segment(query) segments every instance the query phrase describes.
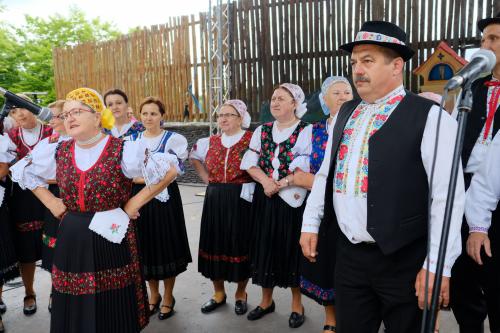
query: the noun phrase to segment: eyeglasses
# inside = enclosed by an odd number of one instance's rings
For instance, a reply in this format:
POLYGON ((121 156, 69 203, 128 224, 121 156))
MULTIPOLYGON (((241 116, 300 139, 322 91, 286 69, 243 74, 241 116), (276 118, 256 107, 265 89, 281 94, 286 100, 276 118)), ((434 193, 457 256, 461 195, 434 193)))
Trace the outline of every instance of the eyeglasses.
POLYGON ((224 113, 222 114, 216 114, 216 119, 230 119, 232 117, 240 117, 240 115, 238 114, 228 113, 224 113))
POLYGON ((87 109, 83 109, 75 108, 60 114, 60 115, 53 117, 64 121, 68 119, 70 118, 68 117, 72 117, 76 118, 80 117, 82 113, 87 112, 91 113, 95 113, 95 111, 87 109))

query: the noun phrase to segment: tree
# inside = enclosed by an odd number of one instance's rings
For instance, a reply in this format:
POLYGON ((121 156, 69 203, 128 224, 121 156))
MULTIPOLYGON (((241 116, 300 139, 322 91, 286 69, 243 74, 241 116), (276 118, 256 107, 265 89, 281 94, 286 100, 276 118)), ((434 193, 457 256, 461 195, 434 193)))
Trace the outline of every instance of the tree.
MULTIPOLYGON (((5 86, 14 91, 40 91, 47 92, 47 96, 42 96, 42 102, 46 103, 55 100, 55 91, 52 52, 53 48, 58 47, 70 46, 91 41, 103 41, 115 38, 121 34, 111 23, 103 22, 98 18, 89 20, 81 10, 76 7, 71 7, 68 17, 56 14, 46 19, 25 15, 26 23, 19 28, 10 27, 15 33, 16 39, 8 53, 11 56, 4 59, 10 66, 3 67, 0 61, 0 85, 5 82, 5 86), (5 80, 1 76, 4 68, 10 75, 5 74, 5 80)), ((5 39, 2 35, 2 30, 0 30, 0 47, 3 51, 2 42, 9 43, 12 36, 6 29, 5 39)))

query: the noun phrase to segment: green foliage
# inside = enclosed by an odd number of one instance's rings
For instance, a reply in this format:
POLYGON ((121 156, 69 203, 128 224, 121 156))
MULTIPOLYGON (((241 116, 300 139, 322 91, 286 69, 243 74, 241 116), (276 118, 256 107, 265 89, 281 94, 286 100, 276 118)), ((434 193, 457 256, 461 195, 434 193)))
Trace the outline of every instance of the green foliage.
POLYGON ((118 37, 120 34, 111 23, 103 22, 98 18, 88 19, 82 11, 76 7, 72 7, 67 17, 57 14, 51 16, 47 19, 26 15, 25 19, 26 23, 20 27, 8 26, 0 22, 0 86, 16 92, 23 91, 32 91, 47 92, 48 94, 42 97, 42 103, 47 103, 55 99, 55 90, 52 54, 53 48, 71 46, 84 42, 109 40, 118 37))

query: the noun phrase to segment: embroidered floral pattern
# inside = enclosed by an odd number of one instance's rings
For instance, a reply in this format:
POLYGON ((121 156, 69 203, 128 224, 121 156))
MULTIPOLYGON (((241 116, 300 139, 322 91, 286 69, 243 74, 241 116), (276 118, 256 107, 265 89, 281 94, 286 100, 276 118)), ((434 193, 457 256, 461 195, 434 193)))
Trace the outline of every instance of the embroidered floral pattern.
POLYGON ((354 173, 355 180, 354 191, 354 196, 366 197, 368 190, 369 139, 374 134, 383 126, 399 103, 403 99, 404 95, 401 93, 388 97, 386 101, 378 104, 375 110, 372 105, 361 102, 352 114, 345 127, 338 151, 335 176, 335 193, 346 193, 347 187, 347 180, 350 173, 354 173), (359 136, 362 136, 361 151, 354 171, 348 169, 351 164, 352 150, 359 148, 354 146, 359 136))
POLYGON ((241 184, 251 182, 251 178, 245 170, 241 170, 240 166, 243 156, 247 150, 252 136, 252 132, 246 131, 240 140, 240 141, 228 149, 222 145, 221 135, 214 135, 210 137, 209 148, 206 157, 205 162, 209 175, 209 183, 228 183, 241 184), (227 165, 226 162, 226 155, 229 149, 229 153, 227 157, 227 165))
POLYGON ((312 152, 310 158, 310 170, 312 174, 316 174, 319 170, 323 161, 325 153, 328 137, 327 123, 327 119, 318 122, 313 124, 312 133, 312 152))
POLYGON ((272 164, 272 161, 275 157, 276 146, 279 146, 278 157, 280 164, 278 172, 280 180, 290 174, 289 166, 294 158, 294 154, 292 153, 292 149, 295 145, 299 134, 307 125, 304 121, 300 121, 293 132, 288 139, 278 145, 273 140, 272 132, 273 122, 261 125, 261 151, 259 156, 258 165, 267 175, 271 177, 274 171, 272 164))
POLYGON ((41 230, 43 228, 44 222, 42 221, 32 221, 28 222, 20 223, 16 224, 16 229, 20 232, 29 232, 41 230))
POLYGON ((123 141, 114 137, 110 137, 101 155, 95 164, 91 168, 86 171, 82 171, 77 168, 74 158, 74 149, 75 141, 71 140, 60 143, 56 155, 56 160, 57 166, 56 177, 60 190, 60 196, 69 211, 86 211, 99 212, 114 209, 123 205, 130 197, 132 185, 132 181, 124 176, 121 167, 123 145, 123 141))
POLYGON ((335 293, 333 288, 328 289, 324 289, 301 276, 300 281, 300 287, 302 291, 306 293, 313 298, 325 302, 329 302, 333 301, 335 297, 335 293))
POLYGON ((97 272, 88 272, 78 273, 64 272, 60 270, 54 265, 52 271, 52 276, 54 289, 61 293, 73 295, 83 295, 94 294, 110 290, 121 289, 133 283, 135 271, 133 263, 122 267, 110 269, 97 272))
POLYGON ((45 234, 42 234, 42 243, 46 246, 50 248, 55 248, 57 239, 54 237, 49 236, 45 234))
MULTIPOLYGON (((139 133, 144 131, 146 129, 145 128, 142 123, 137 121, 138 122, 133 123, 129 129, 122 135, 119 138, 123 139, 129 136, 133 136, 138 134, 139 133)), ((103 131, 105 134, 112 135, 111 130, 105 129, 103 131)))
POLYGON ((17 161, 23 159, 26 155, 30 153, 33 148, 43 139, 52 135, 53 131, 52 128, 46 125, 41 125, 40 135, 38 140, 35 144, 31 146, 26 144, 23 137, 22 130, 20 127, 12 128, 8 133, 9 137, 16 146, 17 161))
POLYGON ((248 261, 248 256, 235 256, 219 255, 215 255, 209 254, 200 249, 199 252, 199 256, 204 259, 208 261, 222 261, 230 263, 240 263, 248 261))
MULTIPOLYGON (((484 125, 478 138, 476 142, 476 143, 484 145, 489 146, 492 140, 493 128, 493 122, 485 138, 486 124, 484 125)), ((495 88, 497 89, 499 88, 493 86, 488 88, 487 96, 488 106, 490 101, 492 97, 493 98, 495 90, 495 88)), ((495 110, 499 109, 500 103, 500 99, 497 99, 496 104, 495 110)), ((487 112, 489 112, 488 109, 487 112)), ((493 121, 494 123, 494 118, 493 121)))

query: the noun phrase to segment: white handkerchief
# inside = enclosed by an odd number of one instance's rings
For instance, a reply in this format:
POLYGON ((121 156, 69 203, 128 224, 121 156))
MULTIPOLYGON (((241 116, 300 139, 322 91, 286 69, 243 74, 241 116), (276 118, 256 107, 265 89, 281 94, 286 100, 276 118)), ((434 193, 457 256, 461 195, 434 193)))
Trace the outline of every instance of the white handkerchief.
POLYGON ((244 183, 242 186, 242 188, 240 194, 240 198, 241 198, 251 203, 253 201, 253 197, 255 189, 255 182, 250 182, 252 183, 244 183))
POLYGON ((100 212, 95 213, 88 228, 101 236, 114 243, 120 244, 122 241, 127 231, 130 220, 128 215, 120 208, 116 208, 116 209, 100 212))

